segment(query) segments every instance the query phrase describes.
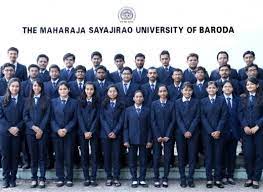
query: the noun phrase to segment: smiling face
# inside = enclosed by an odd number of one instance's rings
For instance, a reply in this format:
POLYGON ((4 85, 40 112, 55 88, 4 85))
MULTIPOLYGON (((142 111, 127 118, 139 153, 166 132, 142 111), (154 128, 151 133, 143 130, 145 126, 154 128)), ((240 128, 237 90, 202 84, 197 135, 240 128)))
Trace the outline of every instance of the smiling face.
POLYGON ((144 67, 145 59, 144 57, 136 57, 135 60, 136 67, 140 69, 144 67))
POLYGON ((40 85, 36 82, 34 82, 33 85, 33 89, 34 95, 39 95, 40 94, 42 89, 40 85))
POLYGON ((233 87, 231 83, 229 82, 228 82, 224 84, 222 90, 224 93, 225 94, 227 95, 231 95, 233 92, 233 87))
POLYGON ((254 84, 253 82, 249 81, 247 81, 246 86, 247 91, 250 93, 256 93, 257 90, 259 86, 258 84, 254 84))
POLYGON ((8 80, 10 80, 13 76, 14 78, 15 72, 14 68, 10 66, 11 67, 5 67, 3 70, 4 77, 8 80))
POLYGON ((45 70, 48 64, 48 61, 46 57, 41 57, 39 58, 37 63, 41 70, 45 70))
POLYGON ((85 88, 85 92, 87 96, 88 99, 89 97, 89 99, 93 97, 95 90, 93 85, 91 84, 86 84, 85 88))
POLYGON ((225 53, 221 53, 218 55, 218 59, 217 60, 220 66, 228 63, 228 57, 225 53))
POLYGON ((169 66, 170 60, 170 56, 167 54, 162 54, 164 55, 160 55, 160 61, 164 67, 165 67, 169 66))
POLYGON ((211 85, 208 85, 207 89, 206 87, 207 93, 211 96, 215 96, 217 91, 218 91, 218 88, 213 84, 209 84, 211 85))
POLYGON ((20 85, 18 81, 16 81, 12 82, 9 86, 9 90, 12 96, 13 94, 14 96, 18 94, 20 89, 20 85))
POLYGON ((94 55, 91 59, 91 61, 94 67, 96 67, 100 65, 102 61, 102 58, 100 56, 96 55, 94 55))
POLYGON ((183 96, 188 99, 192 96, 193 92, 193 88, 192 90, 191 88, 186 86, 186 87, 183 88, 182 91, 183 96))
POLYGON ((107 92, 108 97, 112 100, 115 100, 117 97, 118 93, 116 88, 114 87, 110 87, 107 92))
POLYGON ((73 65, 75 62, 73 56, 72 56, 65 58, 64 63, 65 64, 67 68, 69 68, 73 67, 73 65))
POLYGON ((162 99, 164 100, 167 99, 168 93, 167 88, 164 86, 160 86, 158 90, 158 96, 162 99))
POLYGON ((65 98, 69 96, 68 95, 70 91, 68 87, 65 85, 63 84, 59 86, 58 91, 58 92, 60 96, 61 97, 65 98))
POLYGON ((187 59, 187 63, 190 69, 196 69, 197 65, 198 65, 198 61, 197 57, 194 57, 192 56, 187 59))
POLYGON ((18 53, 16 51, 12 50, 11 50, 9 51, 8 52, 8 57, 11 63, 15 63, 18 57, 18 53))
POLYGON ((246 54, 243 58, 243 59, 246 64, 246 65, 250 65, 254 62, 255 58, 252 54, 246 54))

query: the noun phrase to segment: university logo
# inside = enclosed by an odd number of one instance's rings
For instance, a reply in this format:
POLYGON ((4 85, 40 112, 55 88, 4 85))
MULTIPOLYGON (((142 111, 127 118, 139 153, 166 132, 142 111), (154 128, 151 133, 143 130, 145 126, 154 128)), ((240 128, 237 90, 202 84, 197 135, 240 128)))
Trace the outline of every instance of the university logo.
POLYGON ((135 20, 136 16, 134 9, 130 7, 123 7, 119 10, 118 15, 119 21, 122 23, 131 23, 135 20))

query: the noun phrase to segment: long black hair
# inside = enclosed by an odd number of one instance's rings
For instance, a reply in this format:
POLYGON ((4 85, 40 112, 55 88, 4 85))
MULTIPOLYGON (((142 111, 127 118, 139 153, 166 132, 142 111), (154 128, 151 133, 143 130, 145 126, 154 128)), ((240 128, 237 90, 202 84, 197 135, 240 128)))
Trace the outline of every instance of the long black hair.
POLYGON ((93 86, 94 90, 94 92, 92 96, 92 107, 95 108, 97 107, 98 101, 97 92, 95 84, 92 82, 89 81, 85 83, 84 86, 83 92, 81 94, 79 99, 80 105, 83 108, 85 108, 87 104, 86 100, 87 96, 85 89, 86 89, 86 86, 91 85, 93 86))
POLYGON ((10 79, 8 83, 6 92, 3 99, 3 107, 5 107, 10 103, 11 99, 11 94, 10 89, 9 89, 12 83, 17 82, 19 83, 19 90, 18 95, 20 95, 21 89, 21 80, 20 82, 19 78, 14 78, 10 79))
MULTIPOLYGON (((41 88, 40 95, 39 104, 40 102, 40 108, 43 112, 44 111, 47 109, 48 102, 48 99, 45 94, 44 89, 44 84, 40 79, 36 79, 33 83, 33 84, 37 83, 41 88)), ((30 91, 28 99, 27 97, 28 101, 26 107, 30 107, 28 108, 32 109, 34 105, 34 95, 33 86, 32 84, 32 89, 30 91)))
MULTIPOLYGON (((110 88, 115 88, 117 92, 117 95, 116 99, 118 102, 119 96, 119 91, 116 85, 112 84, 108 86, 106 90, 106 93, 108 92, 110 88)), ((106 96, 102 103, 102 107, 106 107, 110 102, 110 98, 109 97, 107 93, 106 95, 106 96)))

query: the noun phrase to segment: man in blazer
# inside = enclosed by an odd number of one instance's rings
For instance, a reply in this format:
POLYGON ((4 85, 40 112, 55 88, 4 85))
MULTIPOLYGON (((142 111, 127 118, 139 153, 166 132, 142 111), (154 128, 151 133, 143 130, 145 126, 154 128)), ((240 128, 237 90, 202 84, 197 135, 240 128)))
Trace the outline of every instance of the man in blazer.
POLYGON ((183 81, 182 83, 183 77, 183 73, 181 69, 177 68, 175 68, 175 69, 172 76, 174 82, 172 82, 174 83, 168 86, 168 91, 170 100, 174 101, 174 102, 178 99, 182 97, 181 88, 182 90, 183 81))
POLYGON ((2 67, 2 71, 4 76, 0 79, 0 96, 1 96, 5 95, 7 87, 8 81, 12 78, 13 78, 15 73, 15 69, 14 65, 9 63, 5 63, 2 67))
POLYGON ((51 79, 50 81, 46 82, 44 82, 44 84, 45 94, 51 99, 59 97, 58 91, 57 88, 58 83, 61 81, 60 76, 60 69, 58 65, 57 65, 54 64, 49 67, 49 72, 51 79))
POLYGON ((68 53, 64 55, 63 60, 63 61, 65 65, 65 69, 64 67, 60 72, 60 79, 68 82, 76 80, 75 71, 74 67, 73 66, 75 62, 75 55, 71 53, 68 53))
POLYGON ((208 96, 208 94, 206 90, 207 85, 207 81, 205 79, 205 75, 206 71, 204 67, 198 66, 196 70, 196 72, 195 76, 197 80, 195 81, 197 82, 193 84, 193 97, 194 97, 200 100, 208 96))
POLYGON ((149 79, 148 80, 147 73, 147 69, 144 68, 145 59, 145 55, 141 53, 137 53, 139 54, 136 54, 135 59, 135 63, 137 68, 132 72, 133 76, 132 81, 133 82, 140 85, 147 83, 149 79))
POLYGON ((75 72, 76 80, 69 82, 70 92, 70 97, 75 98, 73 99, 78 99, 79 97, 82 93, 84 89, 85 82, 85 78, 86 68, 84 66, 80 65, 79 65, 75 67, 75 72))
POLYGON ((124 66, 125 62, 125 60, 124 55, 120 54, 116 54, 114 57, 114 62, 117 67, 117 70, 111 73, 110 74, 110 78, 113 83, 117 83, 122 81, 121 72, 124 66))
POLYGON ((37 61, 37 65, 38 65, 40 69, 39 73, 38 78, 42 80, 42 82, 45 82, 50 81, 49 71, 47 70, 47 66, 49 61, 49 57, 48 56, 44 54, 40 54, 39 56, 38 54, 37 61))

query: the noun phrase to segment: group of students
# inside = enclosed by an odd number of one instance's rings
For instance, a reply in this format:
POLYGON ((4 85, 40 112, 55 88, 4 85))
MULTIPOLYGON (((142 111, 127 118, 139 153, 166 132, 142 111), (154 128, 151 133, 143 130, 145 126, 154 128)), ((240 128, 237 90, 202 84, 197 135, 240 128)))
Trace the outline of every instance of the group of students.
POLYGON ((181 187, 195 187, 194 175, 199 149, 204 148, 205 165, 207 181, 206 186, 211 189, 214 185, 220 188, 227 184, 235 184, 234 176, 237 142, 242 141, 247 180, 243 186, 258 188, 263 166, 263 116, 262 69, 253 63, 255 56, 254 52, 250 51, 245 52, 243 57, 247 65, 238 72, 229 66, 227 52, 219 52, 217 56, 219 68, 211 72, 210 79, 206 69, 198 65, 198 55, 194 53, 189 54, 187 61, 189 68, 183 71, 170 65, 170 55, 168 51, 162 51, 160 55, 161 67, 144 69, 145 57, 142 53, 138 53, 135 57, 136 70, 124 66, 125 60, 122 54, 115 55, 114 60, 118 70, 111 74, 102 64, 102 54, 94 51, 90 57, 94 67, 88 70, 82 65, 74 67, 75 57, 71 52, 62 57, 66 67, 61 70, 58 65, 52 64, 47 72, 48 58, 45 54, 38 55, 37 64, 28 65, 29 76, 25 66, 17 63, 18 49, 11 47, 8 51, 10 63, 5 63, 2 67, 2 77, 0 83, 0 150, 2 157, 3 188, 15 187, 22 140, 26 141, 30 154, 32 178, 31 187, 45 188, 45 178, 48 148, 51 139, 55 154, 55 165, 58 187, 65 185, 69 187, 73 186, 73 158, 76 145, 80 146, 81 165, 83 170, 85 186, 97 186, 96 177, 100 147, 102 150, 106 180, 105 186, 121 186, 120 177, 120 159, 124 146, 128 152, 128 159, 132 183, 131 187, 148 187, 146 180, 147 158, 153 154, 154 187, 168 187, 168 181, 170 165, 173 160, 175 141, 176 143, 181 187), (161 180, 159 171, 162 154, 164 172, 161 180), (140 165, 139 177, 137 173, 137 157, 140 165), (189 164, 188 175, 184 171, 189 164), (41 176, 37 176, 39 168, 41 176))

